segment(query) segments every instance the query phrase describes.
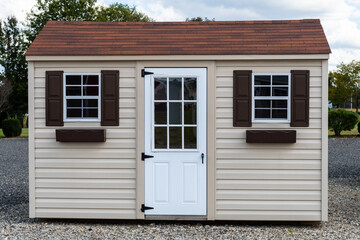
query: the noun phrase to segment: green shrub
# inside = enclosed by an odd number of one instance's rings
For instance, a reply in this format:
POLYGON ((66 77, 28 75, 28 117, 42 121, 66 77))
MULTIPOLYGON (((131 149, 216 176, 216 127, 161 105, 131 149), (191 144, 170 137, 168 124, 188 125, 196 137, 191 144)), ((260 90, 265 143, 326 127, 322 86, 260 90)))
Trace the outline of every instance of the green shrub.
POLYGON ((3 120, 2 124, 2 128, 3 132, 6 137, 15 137, 20 136, 22 129, 22 127, 20 122, 18 119, 11 118, 3 120))
POLYGON ((335 136, 340 136, 341 131, 350 130, 352 130, 355 126, 357 124, 358 120, 357 114, 343 109, 338 109, 334 110, 330 110, 328 113, 328 123, 329 129, 334 131, 335 132, 335 136))

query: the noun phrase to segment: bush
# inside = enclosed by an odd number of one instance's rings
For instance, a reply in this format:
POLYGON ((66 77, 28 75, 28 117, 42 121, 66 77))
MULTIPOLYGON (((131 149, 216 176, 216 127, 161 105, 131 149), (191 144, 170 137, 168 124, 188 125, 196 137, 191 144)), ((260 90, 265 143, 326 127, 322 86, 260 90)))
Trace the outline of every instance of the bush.
POLYGON ((335 132, 335 136, 340 136, 341 131, 350 130, 352 130, 355 126, 357 124, 358 120, 357 114, 343 109, 337 109, 335 110, 330 110, 328 113, 328 121, 329 129, 334 131, 335 132))
POLYGON ((3 132, 6 137, 15 137, 20 136, 22 129, 20 121, 18 119, 10 118, 2 121, 2 128, 3 132))

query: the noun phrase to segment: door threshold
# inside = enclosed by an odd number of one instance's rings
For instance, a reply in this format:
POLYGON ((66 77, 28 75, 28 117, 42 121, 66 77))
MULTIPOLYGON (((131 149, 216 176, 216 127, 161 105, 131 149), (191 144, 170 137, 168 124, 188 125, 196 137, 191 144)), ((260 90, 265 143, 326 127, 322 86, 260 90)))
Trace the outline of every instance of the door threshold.
POLYGON ((145 219, 148 220, 172 220, 189 221, 205 221, 207 220, 207 216, 205 215, 145 215, 145 219))

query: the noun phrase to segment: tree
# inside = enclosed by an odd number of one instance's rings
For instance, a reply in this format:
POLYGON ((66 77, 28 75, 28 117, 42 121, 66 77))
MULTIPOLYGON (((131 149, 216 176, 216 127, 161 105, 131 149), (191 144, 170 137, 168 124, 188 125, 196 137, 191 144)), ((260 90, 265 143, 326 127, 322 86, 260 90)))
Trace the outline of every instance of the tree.
POLYGON ((7 112, 9 105, 9 103, 8 99, 10 95, 12 92, 12 85, 10 81, 6 78, 5 77, 0 75, 0 114, 4 112, 7 112))
POLYGON ((114 3, 107 7, 108 6, 101 6, 96 9, 97 14, 95 20, 97 21, 108 22, 146 22, 153 21, 153 20, 144 14, 140 12, 137 12, 136 8, 134 7, 130 7, 129 5, 118 3, 114 3))
POLYGON ((349 76, 341 74, 335 71, 336 72, 329 72, 329 99, 335 106, 339 107, 343 105, 344 103, 348 102, 352 95, 352 86, 349 80, 349 76))
POLYGON ((26 22, 26 27, 27 27, 25 31, 29 41, 31 43, 35 38, 44 26, 49 20, 60 21, 93 21, 96 19, 96 15, 95 11, 96 9, 95 4, 97 0, 37 0, 36 4, 27 15, 26 22))
POLYGON ((137 11, 135 7, 130 7, 126 5, 118 3, 111 4, 109 7, 105 6, 96 7, 97 0, 37 0, 36 4, 33 8, 27 15, 26 34, 30 43, 34 40, 37 35, 49 20, 58 21, 120 21, 124 22, 135 21, 150 21, 151 19, 144 14, 137 11))
POLYGON ((360 63, 354 60, 348 64, 341 63, 341 64, 337 66, 337 70, 329 74, 329 99, 335 103, 339 106, 343 103, 347 101, 352 97, 356 98, 355 99, 356 113, 358 113, 360 94, 360 63))
POLYGON ((8 17, 6 21, 0 22, 0 63, 4 68, 3 74, 5 78, 11 82, 12 87, 12 91, 8 99, 8 106, 7 110, 9 115, 23 114, 27 112, 28 107, 27 106, 27 64, 24 53, 25 53, 27 46, 24 40, 24 36, 20 28, 19 28, 17 19, 13 16, 12 17, 8 17))
POLYGON ((346 130, 349 131, 353 129, 357 123, 358 121, 358 116, 354 112, 345 110, 340 108, 339 109, 333 110, 329 110, 328 115, 328 125, 329 129, 334 131, 335 132, 335 136, 340 136, 341 132, 346 130))
POLYGON ((184 21, 189 22, 201 22, 205 21, 206 22, 211 21, 215 21, 215 18, 211 19, 208 19, 206 16, 204 19, 201 17, 195 17, 191 18, 186 18, 186 20, 184 21))

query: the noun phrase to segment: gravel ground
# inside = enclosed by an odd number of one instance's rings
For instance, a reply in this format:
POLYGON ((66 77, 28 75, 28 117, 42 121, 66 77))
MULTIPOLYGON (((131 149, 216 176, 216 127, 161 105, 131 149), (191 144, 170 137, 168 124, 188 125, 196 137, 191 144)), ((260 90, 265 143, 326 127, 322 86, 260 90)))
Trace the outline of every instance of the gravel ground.
POLYGON ((0 239, 360 239, 360 184, 359 153, 360 139, 329 139, 329 221, 318 226, 282 223, 254 223, 218 222, 214 223, 198 222, 187 223, 181 222, 103 221, 32 220, 28 218, 27 139, 0 139, 0 239))

